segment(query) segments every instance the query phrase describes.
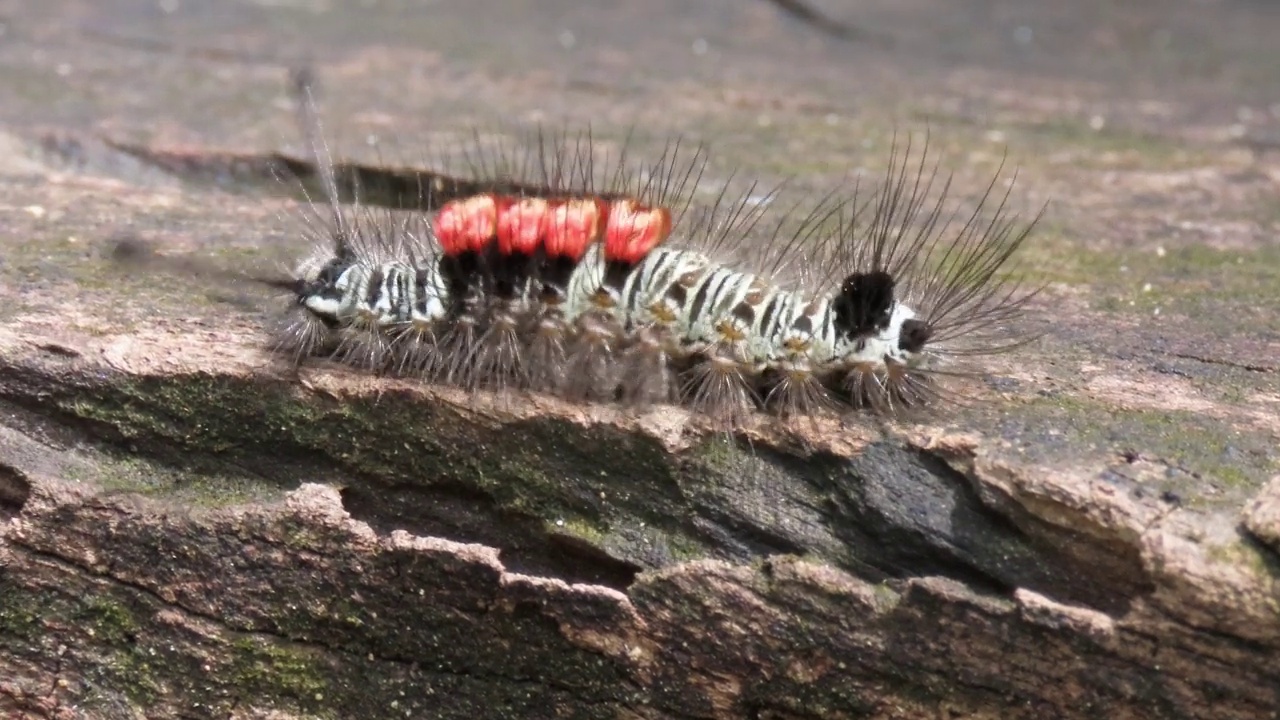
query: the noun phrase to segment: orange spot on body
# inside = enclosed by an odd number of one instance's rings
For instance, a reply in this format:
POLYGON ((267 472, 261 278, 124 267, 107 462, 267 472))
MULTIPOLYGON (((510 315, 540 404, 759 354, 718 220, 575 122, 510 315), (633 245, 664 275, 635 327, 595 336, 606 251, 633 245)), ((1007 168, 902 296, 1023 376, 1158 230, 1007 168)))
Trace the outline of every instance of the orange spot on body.
POLYGON ((496 233, 498 221, 498 200, 491 194, 485 194, 446 203, 437 213, 435 221, 435 231, 445 255, 457 255, 469 251, 478 252, 484 249, 493 239, 496 233))
POLYGON ((671 229, 670 213, 664 208, 645 208, 629 198, 612 203, 605 229, 605 260, 634 264, 638 263, 655 247, 667 238, 671 229))
POLYGON ((602 217, 606 214, 605 202, 596 198, 587 199, 572 199, 555 202, 552 206, 545 237, 544 246, 548 257, 565 257, 575 260, 581 259, 589 245, 599 236, 602 217))
POLYGON ((550 220, 550 206, 546 200, 538 198, 500 201, 496 229, 499 251, 502 255, 517 253, 533 255, 541 244, 550 220))
POLYGON ((648 310, 659 323, 666 324, 674 323, 678 319, 678 315, 670 306, 667 302, 660 300, 649 305, 648 310))
POLYGON ((731 321, 724 320, 716 324, 715 329, 721 340, 725 342, 740 342, 746 339, 746 334, 741 330, 731 321))
POLYGON ((610 310, 617 306, 617 302, 613 296, 605 289, 601 288, 591 295, 590 302, 595 308, 602 310, 610 310))

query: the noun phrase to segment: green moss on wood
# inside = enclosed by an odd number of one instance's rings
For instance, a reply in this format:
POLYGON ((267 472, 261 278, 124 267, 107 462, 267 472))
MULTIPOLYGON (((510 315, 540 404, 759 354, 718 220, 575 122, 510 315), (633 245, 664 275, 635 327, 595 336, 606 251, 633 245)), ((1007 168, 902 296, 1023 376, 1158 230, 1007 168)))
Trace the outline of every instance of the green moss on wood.
POLYGON ((1153 492, 1172 491, 1194 503, 1209 505, 1223 500, 1235 502, 1239 495, 1259 486, 1280 468, 1280 458, 1264 440, 1243 433, 1218 419, 1190 411, 1146 409, 1125 409, 1077 396, 1038 397, 1021 405, 1019 423, 1029 430, 1028 437, 1041 439, 1035 452, 1053 454, 1055 444, 1065 444, 1074 454, 1084 447, 1118 456, 1125 452, 1138 452, 1144 457, 1167 464, 1168 470, 1160 483, 1152 488, 1153 492), (1231 493, 1223 493, 1215 500, 1211 485, 1231 493))
POLYGON ((319 714, 334 708, 334 698, 328 696, 330 688, 326 668, 312 657, 308 651, 251 638, 238 638, 231 643, 232 653, 229 666, 226 670, 228 684, 255 698, 255 703, 275 705, 282 701, 291 701, 306 711, 319 714), (278 702, 262 702, 270 698, 278 702))
POLYGON ((135 636, 138 631, 138 622, 130 610, 110 597, 99 596, 88 598, 78 611, 76 620, 88 626, 90 635, 112 645, 117 645, 135 636))
MULTIPOLYGON (((41 603, 22 589, 8 584, 0 576, 0 637, 14 639, 27 643, 38 641, 42 635, 42 620, 44 616, 44 609, 41 603)), ((3 644, 9 644, 10 640, 3 644)))

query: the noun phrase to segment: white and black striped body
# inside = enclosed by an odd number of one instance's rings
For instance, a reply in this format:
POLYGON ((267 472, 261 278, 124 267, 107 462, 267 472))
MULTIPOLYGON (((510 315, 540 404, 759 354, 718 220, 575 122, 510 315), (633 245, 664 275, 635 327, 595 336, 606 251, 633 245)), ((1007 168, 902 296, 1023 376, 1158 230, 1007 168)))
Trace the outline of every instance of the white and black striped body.
MULTIPOLYGON (((700 149, 684 159, 677 141, 653 165, 597 164, 589 136, 531 145, 526 174, 536 188, 509 195, 487 192, 461 199, 570 201, 670 210, 664 229, 677 237, 632 254, 625 239, 607 260, 607 232, 552 246, 544 229, 542 238, 501 256, 501 233, 460 246, 449 232, 439 238, 425 215, 385 223, 343 210, 330 176, 325 181, 334 220, 316 234, 333 242, 329 257, 304 264, 296 275, 296 303, 304 316, 289 328, 295 357, 326 352, 347 363, 474 388, 528 388, 577 399, 649 403, 675 400, 707 415, 732 416, 745 408, 804 414, 862 406, 889 413, 933 398, 933 360, 1001 352, 1004 324, 1017 318, 1031 295, 1002 273, 1035 222, 1016 228, 1001 199, 991 215, 984 214, 995 180, 973 209, 945 210, 949 180, 934 184, 937 169, 910 159, 910 145, 892 148, 886 177, 869 196, 833 193, 805 212, 762 221, 773 194, 730 196, 727 182, 706 205, 692 205, 707 160, 700 149), (745 265, 720 262, 725 247, 764 237, 764 246, 737 246, 752 259, 745 265), (775 277, 789 262, 815 281, 785 282, 775 277)), ((489 172, 506 187, 506 175, 489 172)))
POLYGON ((324 326, 331 338, 319 348, 332 352, 353 336, 362 339, 340 355, 387 370, 475 387, 491 384, 479 364, 478 339, 497 328, 519 344, 521 372, 496 382, 599 400, 653 401, 686 400, 711 416, 741 409, 743 405, 812 410, 787 392, 818 393, 823 401, 850 397, 849 376, 874 377, 917 363, 919 352, 901 348, 902 328, 916 313, 894 299, 886 326, 853 337, 841 332, 832 300, 773 285, 759 275, 738 271, 694 250, 661 246, 625 272, 608 268, 596 244, 572 270, 562 288, 535 277, 520 279, 495 298, 491 280, 472 284, 469 298, 452 294, 446 260, 436 252, 418 252, 414 261, 308 263, 298 304, 324 326), (464 347, 438 344, 464 326, 471 345, 464 347))

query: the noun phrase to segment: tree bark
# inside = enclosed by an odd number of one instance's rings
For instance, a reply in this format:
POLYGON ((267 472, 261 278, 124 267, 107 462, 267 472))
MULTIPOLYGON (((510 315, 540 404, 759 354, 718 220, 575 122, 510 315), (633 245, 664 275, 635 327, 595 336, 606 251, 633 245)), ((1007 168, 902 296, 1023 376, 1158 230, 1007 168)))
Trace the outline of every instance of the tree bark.
MULTIPOLYGON (((1280 177, 1280 159, 1262 143, 1270 126, 1228 132, 1245 97, 1189 82, 1154 121, 1127 95, 1150 79, 1120 77, 1104 92, 1070 77, 1095 72, 1087 47, 1064 59, 1066 77, 1010 61, 980 69, 895 54, 933 46, 911 33, 933 10, 917 8, 911 23, 881 10, 855 22, 900 38, 893 48, 810 45, 780 18, 734 4, 726 27, 684 19, 676 5, 652 10, 653 47, 628 45, 635 9, 584 10, 571 21, 586 48, 562 57, 558 21, 513 7, 487 58, 465 59, 481 10, 407 20, 388 10, 258 8, 231 20, 181 9, 168 25, 124 1, 13 9, 3 82, 30 103, 0 110, 0 177, 7 205, 0 250, 0 716, 39 718, 233 717, 939 718, 1276 718, 1280 712, 1280 396, 1275 294, 1267 289, 1276 220, 1256 208, 1280 177), (295 375, 265 350, 270 315, 261 298, 168 277, 120 274, 102 255, 122 231, 236 266, 267 266, 305 252, 286 216, 296 208, 269 177, 290 113, 263 109, 283 95, 283 73, 254 53, 296 56, 331 41, 326 98, 338 125, 444 135, 465 131, 473 115, 520 117, 531 108, 571 109, 596 122, 602 137, 656 118, 723 137, 728 160, 766 176, 841 158, 802 181, 820 188, 862 159, 850 133, 886 137, 895 98, 935 93, 943 155, 985 167, 999 159, 969 122, 996 110, 1032 159, 1017 187, 1059 199, 1030 254, 1053 277, 1030 323, 1051 330, 1041 343, 994 360, 981 402, 903 423, 748 423, 729 440, 669 407, 634 413, 537 397, 478 401, 457 391, 314 364, 295 375), (684 63, 686 20, 743 73, 724 82, 684 63), (150 32, 168 27, 186 54, 103 37, 114 12, 150 32), (1109 136, 1058 104, 1067 93, 1127 125, 1109 136), (866 106, 830 91, 856 65, 866 106), (247 101, 191 79, 214 76, 255 98, 247 101), (258 30, 266 18, 302 24, 297 34, 258 30), (651 76, 620 92, 642 57, 651 76), (241 41, 248 58, 208 52, 241 41), (549 50, 522 46, 518 39, 551 37, 549 50)), ((1263 47, 1279 28, 1238 8, 1211 31, 1263 47)), ((984 173, 958 166, 957 187, 981 189, 984 173)))

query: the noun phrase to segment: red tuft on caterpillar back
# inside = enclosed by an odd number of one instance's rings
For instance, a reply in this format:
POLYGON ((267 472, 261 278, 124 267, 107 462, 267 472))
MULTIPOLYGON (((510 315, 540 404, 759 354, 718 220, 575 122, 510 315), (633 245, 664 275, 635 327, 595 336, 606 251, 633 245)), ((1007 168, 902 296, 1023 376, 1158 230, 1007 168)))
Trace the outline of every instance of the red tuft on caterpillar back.
POLYGON ((581 259, 589 245, 597 239, 600 233, 602 217, 607 213, 607 203, 597 198, 585 198, 554 201, 545 239, 545 249, 548 257, 563 257, 576 261, 581 259))
POLYGON ((498 200, 493 194, 484 194, 446 203, 437 213, 435 224, 436 235, 445 255, 453 256, 466 252, 479 252, 489 245, 497 232, 498 220, 498 200))
POLYGON ((524 198, 518 199, 502 198, 499 202, 497 221, 497 233, 499 253, 505 256, 513 254, 533 255, 542 243, 550 223, 551 209, 547 200, 539 198, 524 198))
POLYGON ((670 212, 664 207, 651 208, 640 206, 634 199, 624 199, 613 202, 610 208, 605 230, 605 259, 632 265, 640 262, 654 248, 667 239, 672 227, 670 212))

